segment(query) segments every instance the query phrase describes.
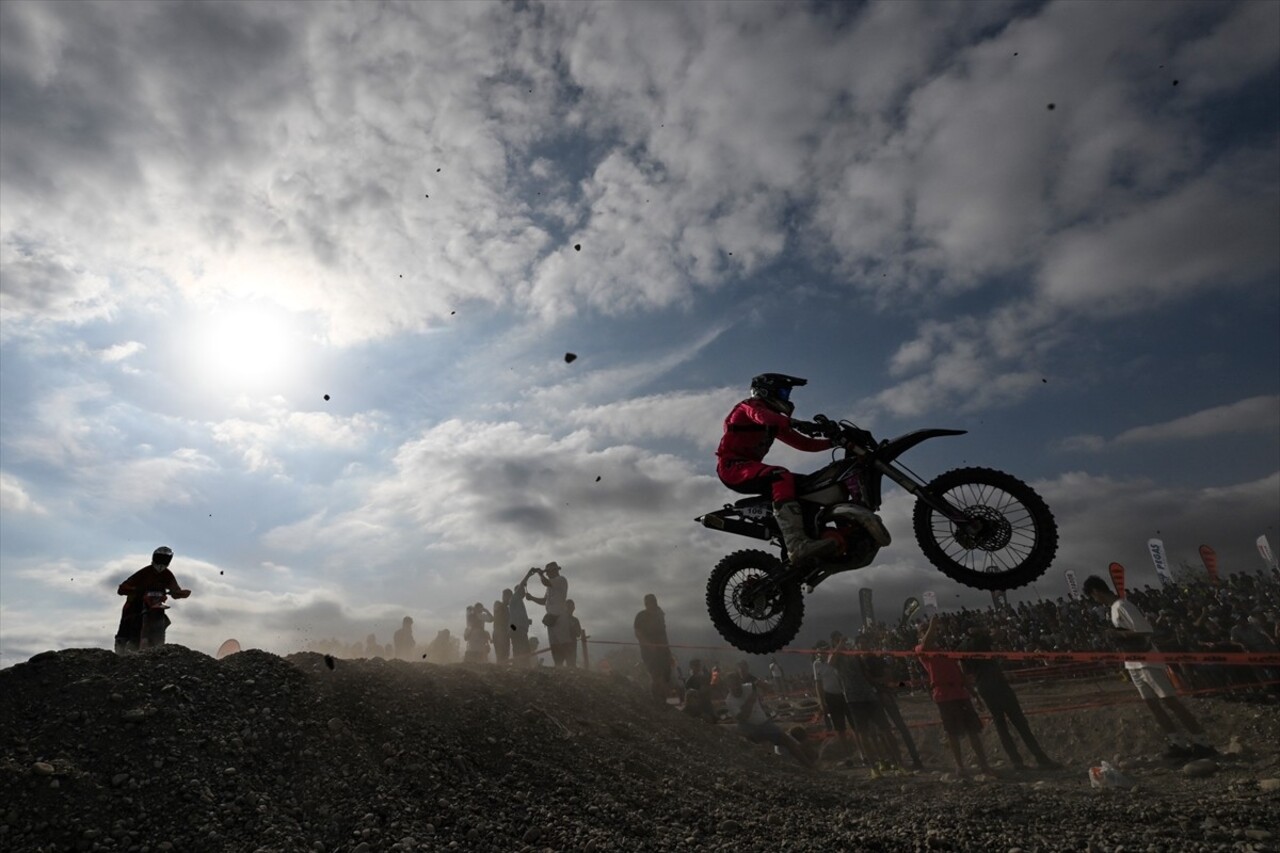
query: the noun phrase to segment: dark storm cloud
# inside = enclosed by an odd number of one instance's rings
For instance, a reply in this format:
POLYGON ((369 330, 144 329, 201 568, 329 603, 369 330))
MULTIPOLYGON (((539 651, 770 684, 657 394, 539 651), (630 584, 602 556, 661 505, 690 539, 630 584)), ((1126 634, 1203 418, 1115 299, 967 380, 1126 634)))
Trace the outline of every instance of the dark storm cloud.
POLYGON ((500 508, 487 515, 487 519, 529 535, 552 536, 558 535, 559 529, 557 513, 553 510, 543 506, 523 505, 500 508))

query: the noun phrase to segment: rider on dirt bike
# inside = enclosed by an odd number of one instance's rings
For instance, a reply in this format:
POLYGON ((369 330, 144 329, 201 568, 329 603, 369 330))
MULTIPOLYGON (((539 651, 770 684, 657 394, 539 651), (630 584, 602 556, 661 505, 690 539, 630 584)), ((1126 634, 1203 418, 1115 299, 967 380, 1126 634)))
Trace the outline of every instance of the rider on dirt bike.
MULTIPOLYGON (((191 590, 182 588, 169 568, 174 552, 164 545, 154 550, 151 564, 136 571, 118 587, 118 594, 128 596, 122 610, 121 620, 115 639, 115 650, 117 654, 124 654, 142 648, 144 619, 150 605, 148 599, 162 598, 166 593, 180 599, 190 596, 191 590)), ((167 627, 168 619, 161 610, 158 615, 162 625, 167 627)), ((158 644, 163 643, 163 626, 156 633, 159 639, 158 644)))
MULTIPOLYGON (((792 564, 801 564, 831 554, 839 548, 837 542, 829 539, 814 539, 806 532, 803 514, 797 500, 795 477, 787 468, 762 463, 775 438, 796 449, 815 452, 831 449, 834 443, 828 438, 812 438, 798 431, 821 433, 819 425, 791 419, 795 406, 789 399, 792 388, 808 384, 806 379, 775 373, 765 373, 752 378, 750 397, 738 403, 724 420, 724 433, 717 451, 717 473, 722 483, 734 491, 745 494, 771 494, 774 514, 792 564)), ((869 432, 865 438, 871 443, 869 432)))

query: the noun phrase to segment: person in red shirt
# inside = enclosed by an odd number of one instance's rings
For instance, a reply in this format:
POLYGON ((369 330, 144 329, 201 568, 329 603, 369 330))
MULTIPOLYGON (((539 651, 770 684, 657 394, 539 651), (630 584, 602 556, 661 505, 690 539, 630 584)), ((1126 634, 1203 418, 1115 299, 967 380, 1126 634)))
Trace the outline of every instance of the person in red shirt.
MULTIPOLYGON (((152 563, 136 571, 118 587, 118 595, 127 596, 115 640, 115 650, 117 654, 125 654, 143 647, 143 618, 147 608, 146 598, 149 593, 164 593, 179 599, 190 596, 191 590, 182 588, 169 568, 174 552, 164 545, 153 551, 152 563)), ((157 630, 158 644, 163 643, 164 629, 169 623, 167 615, 161 614, 161 626, 157 630)))
POLYGON ((776 438, 799 450, 814 452, 831 449, 834 445, 828 438, 816 438, 801 434, 795 427, 807 427, 814 431, 817 426, 791 419, 794 407, 789 398, 792 387, 807 385, 807 380, 778 373, 765 373, 752 378, 750 397, 736 404, 724 421, 724 432, 717 451, 717 475, 728 488, 743 494, 768 494, 772 497, 774 516, 783 538, 788 557, 793 564, 804 563, 832 553, 840 547, 835 540, 810 537, 805 528, 803 513, 797 500, 795 477, 787 468, 762 462, 776 438))
POLYGON ((930 681, 933 699, 938 707, 947 740, 957 767, 957 775, 964 777, 968 775, 962 756, 961 738, 967 736, 982 772, 990 776, 991 772, 980 738, 982 726, 965 683, 965 676, 957 659, 929 654, 937 649, 938 643, 936 630, 937 620, 935 615, 921 634, 921 640, 914 650, 930 681))

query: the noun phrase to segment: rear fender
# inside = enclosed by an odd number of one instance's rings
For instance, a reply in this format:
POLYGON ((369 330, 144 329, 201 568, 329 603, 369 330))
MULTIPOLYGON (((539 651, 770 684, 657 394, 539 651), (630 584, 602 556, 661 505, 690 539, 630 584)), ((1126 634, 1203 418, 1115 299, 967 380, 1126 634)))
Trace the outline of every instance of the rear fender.
POLYGON ((768 541, 773 535, 771 505, 767 499, 740 501, 736 506, 727 506, 722 509, 700 516, 694 519, 706 528, 768 541))

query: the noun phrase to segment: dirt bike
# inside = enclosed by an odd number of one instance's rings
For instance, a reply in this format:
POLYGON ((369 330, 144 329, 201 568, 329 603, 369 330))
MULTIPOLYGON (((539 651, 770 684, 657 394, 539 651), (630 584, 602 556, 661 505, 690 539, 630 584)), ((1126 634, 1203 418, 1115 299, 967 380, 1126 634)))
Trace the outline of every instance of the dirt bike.
POLYGON ((741 550, 724 557, 714 568, 707 582, 706 601, 712 622, 724 639, 743 651, 754 654, 775 653, 795 637, 803 621, 804 587, 810 592, 830 576, 870 565, 881 548, 862 521, 880 508, 882 477, 887 477, 916 497, 912 522, 917 543, 927 559, 945 575, 967 586, 985 590, 1017 588, 1039 578, 1053 561, 1058 541, 1056 522, 1047 505, 1031 487, 1008 474, 993 469, 973 467, 949 470, 927 483, 895 460, 903 453, 929 438, 963 435, 965 430, 923 429, 877 443, 853 423, 814 416, 815 432, 826 435, 843 454, 840 458, 812 474, 795 477, 807 533, 836 541, 838 550, 809 564, 791 565, 767 495, 748 497, 694 519, 708 528, 773 543, 782 549, 781 559, 766 550, 741 550))
POLYGON ((167 628, 171 623, 166 611, 169 609, 167 593, 161 592, 146 592, 143 597, 143 603, 144 609, 142 615, 139 648, 144 649, 164 645, 167 628))

